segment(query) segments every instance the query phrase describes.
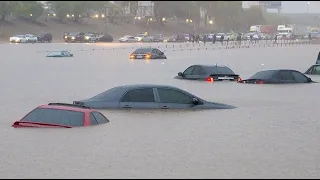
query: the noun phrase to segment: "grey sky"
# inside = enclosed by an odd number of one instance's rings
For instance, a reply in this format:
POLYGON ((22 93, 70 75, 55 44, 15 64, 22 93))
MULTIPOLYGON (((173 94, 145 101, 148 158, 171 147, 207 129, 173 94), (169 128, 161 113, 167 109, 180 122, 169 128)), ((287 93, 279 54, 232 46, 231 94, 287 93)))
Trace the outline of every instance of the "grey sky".
MULTIPOLYGON (((320 13, 320 1, 309 1, 310 3, 308 8, 308 1, 282 1, 282 8, 281 12, 284 13, 306 13, 307 11, 310 13, 320 13)), ((243 1, 243 7, 245 8, 249 6, 249 1, 243 1)), ((273 10, 272 12, 274 12, 273 10)))

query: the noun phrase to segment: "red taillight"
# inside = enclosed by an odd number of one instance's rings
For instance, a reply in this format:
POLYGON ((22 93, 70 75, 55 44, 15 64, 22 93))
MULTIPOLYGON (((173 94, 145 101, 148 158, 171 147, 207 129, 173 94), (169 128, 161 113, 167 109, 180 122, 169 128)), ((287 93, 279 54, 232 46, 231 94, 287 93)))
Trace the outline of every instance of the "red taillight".
POLYGON ((238 77, 237 82, 241 82, 242 81, 241 77, 238 77))
POLYGON ((206 77, 206 81, 210 82, 214 82, 214 79, 212 77, 208 77, 207 79, 206 77))
POLYGON ((265 82, 260 80, 259 80, 254 83, 258 84, 265 84, 265 82))

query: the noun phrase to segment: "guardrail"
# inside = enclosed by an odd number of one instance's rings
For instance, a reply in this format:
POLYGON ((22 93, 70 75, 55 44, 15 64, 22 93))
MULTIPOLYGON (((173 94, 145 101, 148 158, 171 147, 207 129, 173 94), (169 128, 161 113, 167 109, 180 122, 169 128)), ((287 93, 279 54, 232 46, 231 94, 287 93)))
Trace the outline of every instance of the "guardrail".
MULTIPOLYGON (((128 44, 124 43, 123 45, 130 45, 126 47, 121 47, 99 48, 94 48, 70 50, 68 51, 99 51, 122 50, 133 50, 144 47, 148 47, 157 48, 161 50, 171 51, 204 50, 230 49, 249 48, 255 48, 278 47, 299 46, 315 44, 320 44, 320 40, 313 41, 307 40, 277 40, 276 42, 273 40, 262 40, 258 41, 243 41, 239 42, 235 41, 223 42, 224 43, 218 42, 214 43, 210 42, 205 42, 207 43, 202 42, 196 43, 189 42, 183 43, 132 43, 128 44)), ((100 43, 94 44, 99 45, 100 43)), ((40 50, 36 52, 41 52, 40 50)))

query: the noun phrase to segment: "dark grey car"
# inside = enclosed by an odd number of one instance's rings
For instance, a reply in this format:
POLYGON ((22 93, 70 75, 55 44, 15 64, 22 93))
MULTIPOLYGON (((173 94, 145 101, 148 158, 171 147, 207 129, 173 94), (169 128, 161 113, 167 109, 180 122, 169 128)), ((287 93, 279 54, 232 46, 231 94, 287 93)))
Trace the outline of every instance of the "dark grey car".
POLYGON ((178 88, 170 86, 162 85, 127 85, 125 86, 121 86, 115 87, 104 92, 98 95, 88 99, 79 101, 73 101, 74 104, 82 105, 90 107, 97 109, 232 109, 237 107, 229 105, 211 102, 206 101, 196 96, 178 88))
POLYGON ((189 67, 182 73, 180 71, 177 76, 174 78, 179 79, 193 80, 206 81, 221 81, 225 80, 232 81, 236 81, 239 79, 239 75, 235 74, 231 69, 225 66, 221 66, 213 65, 215 66, 197 65, 193 65, 189 67))
POLYGON ((267 70, 265 71, 261 71, 255 74, 251 77, 248 79, 238 81, 238 83, 259 84, 282 84, 301 83, 311 83, 315 82, 311 80, 311 79, 300 72, 295 70, 267 70))
POLYGON ((167 57, 163 54, 165 53, 156 48, 140 48, 136 50, 130 55, 130 59, 167 59, 167 57))

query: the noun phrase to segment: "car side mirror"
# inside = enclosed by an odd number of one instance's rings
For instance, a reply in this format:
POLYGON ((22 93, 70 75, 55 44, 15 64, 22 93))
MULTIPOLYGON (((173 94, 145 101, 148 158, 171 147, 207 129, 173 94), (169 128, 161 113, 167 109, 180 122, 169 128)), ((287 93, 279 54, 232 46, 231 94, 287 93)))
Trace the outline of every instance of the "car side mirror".
POLYGON ((179 71, 178 76, 183 76, 183 74, 184 73, 180 72, 179 71))
POLYGON ((312 79, 310 78, 308 78, 308 82, 312 82, 312 79))
POLYGON ((198 105, 199 104, 199 100, 197 98, 193 98, 192 101, 193 105, 198 105))

